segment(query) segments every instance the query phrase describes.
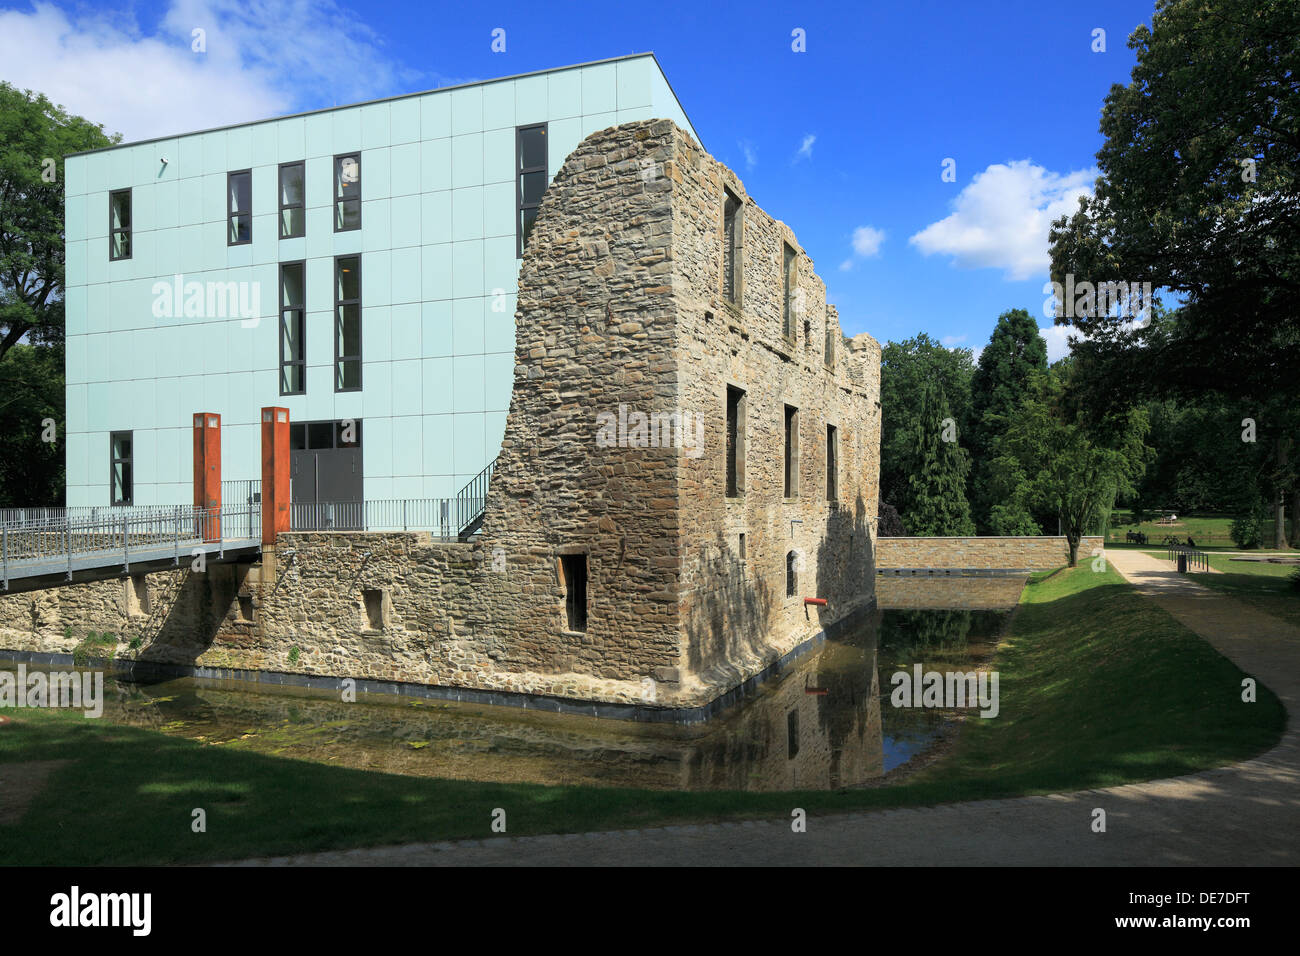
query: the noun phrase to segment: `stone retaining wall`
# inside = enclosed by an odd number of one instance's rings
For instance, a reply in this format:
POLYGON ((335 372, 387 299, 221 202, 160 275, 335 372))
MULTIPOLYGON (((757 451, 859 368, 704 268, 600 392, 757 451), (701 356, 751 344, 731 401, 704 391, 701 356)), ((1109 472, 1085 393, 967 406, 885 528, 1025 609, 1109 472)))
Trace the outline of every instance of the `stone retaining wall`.
MULTIPOLYGON (((1062 536, 1010 537, 882 537, 877 540, 877 568, 886 569, 1050 570, 1067 564, 1069 557, 1068 541, 1062 536)), ((1105 547, 1102 536, 1088 536, 1081 539, 1078 550, 1078 560, 1091 559, 1095 550, 1105 547)))

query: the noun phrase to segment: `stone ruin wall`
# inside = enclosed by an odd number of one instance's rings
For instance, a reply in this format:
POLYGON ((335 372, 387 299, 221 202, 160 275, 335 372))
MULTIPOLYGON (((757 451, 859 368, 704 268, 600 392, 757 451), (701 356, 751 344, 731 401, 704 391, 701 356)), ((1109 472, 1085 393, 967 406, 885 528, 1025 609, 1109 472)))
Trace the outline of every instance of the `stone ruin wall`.
POLYGON ((671 121, 634 123, 593 134, 570 156, 548 190, 520 272, 515 387, 480 540, 450 545, 420 533, 284 533, 264 563, 148 575, 149 616, 132 615, 129 586, 113 581, 0 598, 0 643, 11 649, 68 652, 89 629, 123 634, 119 654, 172 663, 394 680, 669 706, 700 706, 871 598, 879 438, 879 346, 866 335, 845 343, 811 262, 800 250, 798 273, 803 305, 792 344, 781 336, 781 241, 797 245, 789 230, 745 198, 742 302, 737 310, 721 300, 721 184, 744 187, 671 121), (680 447, 605 447, 598 440, 598 413, 618 416, 620 410, 701 415, 705 453, 695 458, 680 447), (740 500, 725 497, 726 385, 747 389, 746 492, 740 500), (586 632, 567 631, 559 554, 577 551, 589 561, 586 632), (800 407, 800 496, 781 499, 784 403, 800 407), (825 423, 840 427, 840 506, 825 501, 825 423), (785 552, 793 548, 804 556, 796 598, 785 598, 785 552), (832 368, 822 361, 827 323, 838 349, 832 368), (734 547, 741 529, 747 536, 747 561, 741 566, 734 547), (829 598, 825 609, 803 607, 804 594, 829 598))
POLYGON ((673 169, 675 274, 683 406, 706 411, 709 454, 687 462, 682 484, 683 616, 683 670, 706 686, 725 687, 872 602, 875 573, 874 548, 880 437, 879 345, 866 334, 845 342, 834 307, 826 302, 825 286, 790 228, 757 207, 736 175, 679 132, 673 169), (729 386, 744 391, 743 480, 736 496, 727 497, 725 413, 729 386), (723 205, 725 188, 742 202, 736 263, 741 274, 736 302, 723 292, 723 205), (784 498, 785 408, 798 408, 798 482, 795 496, 784 498), (785 334, 783 269, 786 244, 796 253, 791 311, 792 337, 785 334), (837 501, 827 495, 827 424, 838 429, 837 501), (796 554, 797 593, 787 596, 786 555, 796 554), (825 607, 803 604, 804 596, 828 599, 825 607), (744 561, 740 555, 739 535, 745 534, 744 561), (827 333, 833 349, 827 363, 827 333))

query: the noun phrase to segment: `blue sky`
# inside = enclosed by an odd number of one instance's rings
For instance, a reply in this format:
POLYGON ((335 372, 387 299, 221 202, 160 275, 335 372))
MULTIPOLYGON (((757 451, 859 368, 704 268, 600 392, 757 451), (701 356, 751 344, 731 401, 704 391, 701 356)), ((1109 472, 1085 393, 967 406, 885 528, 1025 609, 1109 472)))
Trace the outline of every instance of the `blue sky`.
MULTIPOLYGON (((950 344, 979 349, 1006 308, 1027 307, 1045 329, 1046 223, 1092 185, 1102 99, 1113 83, 1126 83, 1135 60, 1126 39, 1138 23, 1150 23, 1152 0, 1066 4, 1054 2, 706 3, 393 3, 350 6, 330 0, 180 0, 140 3, 0 2, 0 79, 36 90, 130 140, 653 50, 710 153, 737 170, 754 200, 793 228, 827 284, 847 335, 866 331, 883 342, 925 332, 950 344), (207 55, 190 51, 194 27, 206 29, 207 55), (494 28, 506 30, 505 53, 490 50, 494 28), (943 160, 954 159, 956 182, 942 181, 943 160), (806 52, 792 50, 795 29, 805 31, 806 52), (1105 52, 1093 52, 1096 29, 1105 30, 1105 52)), ((1064 329, 1046 332, 1052 359, 1065 353, 1064 329)))

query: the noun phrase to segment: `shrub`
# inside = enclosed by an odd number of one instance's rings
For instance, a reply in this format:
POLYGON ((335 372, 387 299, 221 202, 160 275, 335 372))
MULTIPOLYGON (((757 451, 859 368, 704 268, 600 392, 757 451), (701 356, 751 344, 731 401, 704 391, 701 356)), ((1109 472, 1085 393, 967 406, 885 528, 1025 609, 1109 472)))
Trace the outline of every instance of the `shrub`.
POLYGON ((1262 536, 1262 522, 1257 512, 1235 517, 1230 527, 1230 536, 1235 544, 1240 548, 1249 549, 1259 547, 1262 536))
POLYGON ((288 659, 291 664, 297 663, 300 656, 300 649, 296 646, 292 646, 289 651, 288 659))

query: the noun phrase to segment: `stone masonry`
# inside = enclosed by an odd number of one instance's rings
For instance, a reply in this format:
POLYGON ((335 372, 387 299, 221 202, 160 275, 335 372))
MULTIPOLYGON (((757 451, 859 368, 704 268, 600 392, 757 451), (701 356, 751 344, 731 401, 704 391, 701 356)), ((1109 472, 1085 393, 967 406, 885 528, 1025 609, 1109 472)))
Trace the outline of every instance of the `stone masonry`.
POLYGON ((67 651, 91 629, 122 634, 121 654, 177 663, 415 682, 673 707, 704 705, 810 639, 870 607, 875 583, 880 347, 867 334, 845 340, 812 263, 789 228, 760 210, 737 177, 668 120, 633 123, 593 133, 570 155, 548 189, 521 266, 516 324, 515 381, 503 444, 491 484, 481 536, 471 544, 449 544, 420 533, 289 533, 256 565, 151 574, 147 583, 105 582, 0 599, 0 645, 12 649, 67 651), (728 447, 735 447, 734 490, 729 486, 728 447), (585 608, 574 609, 585 582, 585 608))

